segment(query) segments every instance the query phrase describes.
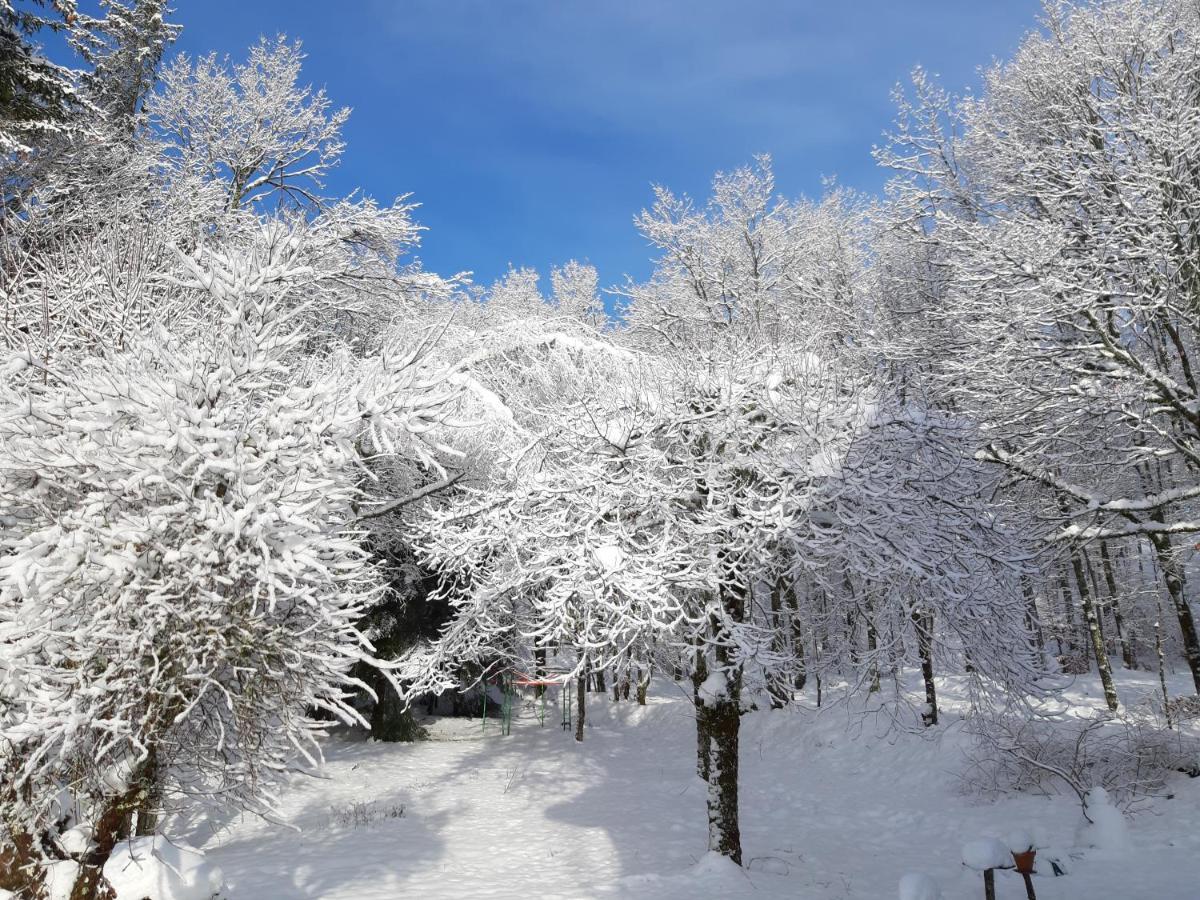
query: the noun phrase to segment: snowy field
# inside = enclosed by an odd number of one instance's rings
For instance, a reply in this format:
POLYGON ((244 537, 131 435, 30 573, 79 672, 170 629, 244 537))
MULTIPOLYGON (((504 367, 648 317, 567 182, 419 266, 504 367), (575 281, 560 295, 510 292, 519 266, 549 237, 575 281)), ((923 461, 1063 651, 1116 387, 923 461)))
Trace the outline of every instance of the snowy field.
MULTIPOLYGON (((705 786, 693 772, 694 736, 690 699, 670 681, 658 680, 646 708, 589 694, 587 740, 579 746, 560 727, 552 705, 544 729, 528 705, 505 738, 493 720, 483 736, 479 720, 443 719, 430 722, 433 740, 410 745, 331 739, 321 777, 296 776, 281 809, 288 828, 248 817, 212 832, 213 824, 176 824, 173 835, 203 848, 224 873, 230 900, 421 898, 700 898, 717 897, 881 900, 896 897, 900 878, 910 871, 926 871, 938 881, 947 900, 983 896, 982 879, 959 862, 964 842, 1025 828, 1070 870, 1061 878, 1042 870, 1035 880, 1038 898, 1194 900, 1200 880, 1200 780, 1181 775, 1170 785, 1175 797, 1146 803, 1129 822, 1128 846, 1101 850, 1091 847, 1074 797, 1012 796, 993 803, 963 793, 960 780, 965 739, 953 722, 953 685, 944 685, 948 723, 937 739, 882 731, 882 718, 849 716, 846 709, 765 711, 745 716, 742 733, 744 870, 705 854, 705 786)), ((1102 703, 1098 685, 1081 681, 1068 695, 1079 708, 1102 703)), ((996 888, 1000 899, 1025 897, 1019 876, 1001 871, 996 888)), ((1155 686, 1150 675, 1138 675, 1119 682, 1129 700, 1155 686)))

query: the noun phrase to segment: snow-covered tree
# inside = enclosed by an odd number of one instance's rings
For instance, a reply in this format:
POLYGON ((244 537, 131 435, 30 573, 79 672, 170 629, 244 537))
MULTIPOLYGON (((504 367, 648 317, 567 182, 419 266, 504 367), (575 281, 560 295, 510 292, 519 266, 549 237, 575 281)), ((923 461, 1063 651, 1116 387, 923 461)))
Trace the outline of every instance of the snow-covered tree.
POLYGON ((310 209, 323 206, 323 177, 337 164, 345 147, 340 132, 350 113, 347 108, 333 110, 324 90, 315 91, 298 83, 303 56, 299 43, 290 43, 282 36, 272 40, 264 39, 251 48, 247 62, 231 64, 212 53, 194 61, 182 53, 162 72, 162 87, 147 100, 146 108, 152 127, 165 141, 165 163, 177 178, 190 176, 223 184, 225 191, 226 209, 280 202, 310 209))
MULTIPOLYGON (((1200 691, 1200 640, 1184 590, 1182 560, 1173 536, 1200 530, 1196 513, 1198 447, 1195 366, 1197 340, 1196 213, 1200 182, 1189 160, 1200 130, 1196 101, 1200 24, 1195 4, 1170 0, 1048 5, 1042 32, 1030 34, 1013 60, 988 71, 981 96, 954 102, 918 72, 914 99, 901 103, 902 125, 880 159, 900 172, 893 192, 936 244, 947 279, 939 318, 957 338, 944 371, 952 402, 986 428, 983 455, 1012 474, 1039 485, 1055 523, 1054 538, 1076 545, 1066 564, 1076 567, 1080 541, 1146 541, 1152 549, 1179 626, 1185 656, 1200 691)), ((1081 567, 1074 573, 1090 644, 1102 671, 1106 665, 1100 623, 1081 567)))
POLYGON ((72 37, 78 53, 91 68, 82 77, 82 86, 92 104, 104 117, 113 136, 132 137, 141 103, 154 88, 165 52, 178 35, 181 27, 165 21, 169 11, 166 0, 101 0, 102 18, 76 16, 73 22, 72 37))
POLYGON ((45 136, 66 131, 82 104, 75 82, 75 72, 47 59, 31 41, 43 29, 65 31, 77 17, 75 0, 0 0, 0 174, 7 180, 7 158, 15 154, 27 154, 45 136))
POLYGON ((47 377, 4 386, 0 427, 0 759, 4 843, 17 847, 21 868, 6 872, 24 896, 37 896, 45 867, 59 861, 79 868, 73 897, 94 897, 102 881, 101 866, 117 840, 184 797, 268 810, 274 782, 297 752, 311 761, 320 755, 314 740, 329 724, 312 718, 314 709, 346 722, 363 721, 347 699, 360 685, 349 672, 373 652, 356 624, 380 595, 380 580, 363 547, 357 522, 363 454, 387 454, 417 467, 437 463, 423 435, 446 418, 453 390, 428 377, 419 355, 398 346, 362 364, 347 357, 320 365, 299 354, 297 293, 308 275, 295 234, 277 227, 264 231, 251 254, 230 256, 212 250, 185 262, 182 289, 203 289, 222 313, 212 331, 181 341, 159 326, 137 337, 126 349, 97 356, 71 368, 53 368, 25 355, 9 356, 8 371, 31 365, 47 377), (82 852, 62 835, 68 825, 87 837, 82 852))

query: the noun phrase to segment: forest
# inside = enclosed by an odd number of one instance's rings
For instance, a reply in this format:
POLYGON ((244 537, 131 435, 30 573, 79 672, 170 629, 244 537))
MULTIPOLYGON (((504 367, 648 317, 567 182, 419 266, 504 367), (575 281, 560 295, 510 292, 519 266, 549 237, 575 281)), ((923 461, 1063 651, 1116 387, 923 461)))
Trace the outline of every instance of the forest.
POLYGON ((1051 0, 1012 56, 983 70, 978 92, 957 96, 921 68, 894 92, 895 121, 873 153, 889 180, 879 196, 832 185, 819 199, 781 197, 768 154, 715 174, 704 199, 650 185, 632 224, 656 258, 650 277, 604 285, 593 265, 569 259, 545 274, 517 266, 491 285, 421 267, 417 197, 331 196, 326 177, 345 157, 348 111, 306 79, 300 42, 266 37, 237 59, 172 53, 179 29, 165 0, 104 0, 92 16, 69 0, 0 0, 0 896, 36 900, 339 897, 893 897, 1195 897, 1200 886, 1200 644, 1194 609, 1200 577, 1200 9, 1192 0, 1051 0), (69 65, 41 53, 48 40, 71 55, 69 65))

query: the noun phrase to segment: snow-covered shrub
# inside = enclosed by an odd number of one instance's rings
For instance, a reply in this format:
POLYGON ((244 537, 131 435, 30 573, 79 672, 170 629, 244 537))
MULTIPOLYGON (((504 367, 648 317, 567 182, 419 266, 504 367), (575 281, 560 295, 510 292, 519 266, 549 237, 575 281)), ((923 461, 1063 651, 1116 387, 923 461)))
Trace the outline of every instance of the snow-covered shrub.
POLYGON ((963 776, 965 788, 991 796, 1014 791, 1054 794, 1070 790, 1085 806, 1089 790, 1103 788, 1117 805, 1127 807, 1141 797, 1161 793, 1173 773, 1194 771, 1200 758, 1200 744, 1196 738, 1127 716, 1106 716, 1089 719, 1031 718, 1015 714, 979 715, 971 723, 975 743, 968 752, 968 767, 963 776))
POLYGON ((0 774, 4 843, 22 844, 28 854, 75 858, 93 881, 119 836, 146 828, 144 819, 186 794, 265 811, 271 805, 271 784, 296 752, 315 759, 314 737, 329 725, 311 716, 361 722, 349 700, 352 665, 371 658, 371 645, 355 626, 379 595, 380 583, 355 527, 364 452, 385 452, 418 463, 431 459, 419 436, 441 418, 451 395, 424 376, 419 355, 401 354, 337 367, 300 356, 294 322, 302 310, 291 290, 308 275, 289 231, 269 228, 248 257, 209 255, 184 261, 183 289, 204 288, 219 312, 219 327, 184 342, 159 327, 120 350, 67 369, 46 368, 22 388, 0 385, 0 774), (76 821, 91 837, 79 853, 62 846, 59 831, 76 821))

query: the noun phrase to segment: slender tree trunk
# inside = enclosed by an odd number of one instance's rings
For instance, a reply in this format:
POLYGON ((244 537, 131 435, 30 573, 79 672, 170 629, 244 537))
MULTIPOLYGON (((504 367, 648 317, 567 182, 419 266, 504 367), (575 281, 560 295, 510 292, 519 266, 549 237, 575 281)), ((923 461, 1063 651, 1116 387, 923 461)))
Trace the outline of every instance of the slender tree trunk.
POLYGON ((1111 668, 1098 620, 1096 609, 1086 579, 1079 553, 1072 550, 1070 556, 1071 566, 1074 575, 1082 609, 1103 688, 1107 707, 1114 712, 1119 708, 1119 702, 1112 676, 1111 668))
POLYGON ((1027 577, 1021 577, 1022 590, 1026 601, 1025 617, 1027 628, 1031 634, 1032 648, 1038 655, 1039 659, 1043 658, 1045 651, 1044 637, 1041 625, 1041 619, 1037 609, 1036 595, 1027 577))
POLYGON ((912 613, 912 620, 916 631, 925 693, 925 708, 922 713, 922 721, 926 728, 934 726, 938 724, 938 711, 936 689, 934 678, 933 657, 933 612, 914 609, 912 613))
POLYGON ((651 669, 647 667, 643 669, 639 667, 637 674, 637 678, 636 701, 638 705, 646 706, 648 697, 648 690, 651 678, 651 669))
POLYGON ((607 692, 605 675, 602 669, 594 673, 594 679, 595 691, 598 693, 605 693, 607 692))
POLYGON ((694 705, 696 720, 697 746, 697 774, 707 782, 709 778, 710 756, 710 735, 708 710, 702 699, 700 690, 708 675, 707 664, 702 652, 698 648, 695 654, 695 662, 692 673, 694 705))
POLYGON ((1095 567, 1092 562, 1091 555, 1085 550, 1081 550, 1080 554, 1094 603, 1101 636, 1107 653, 1110 657, 1115 652, 1115 646, 1110 640, 1105 614, 1110 604, 1104 602, 1095 567))
MULTIPOLYGON (((546 676, 547 654, 545 647, 535 647, 534 653, 535 665, 535 679, 539 681, 544 680, 546 676)), ((545 685, 537 685, 535 689, 535 697, 540 698, 546 691, 545 685)))
POLYGON ((1197 636, 1196 628, 1188 600, 1184 594, 1182 570, 1173 555, 1169 537, 1160 533, 1150 534, 1150 539, 1163 575, 1168 594, 1174 608, 1182 637, 1185 658, 1191 672, 1196 693, 1200 695, 1200 640, 1197 636))
POLYGON ((1074 598, 1066 575, 1063 571, 1059 577, 1060 588, 1064 610, 1065 630, 1067 641, 1067 651, 1072 655, 1076 655, 1079 647, 1075 615, 1074 598))
POLYGON ((866 606, 867 636, 867 648, 870 662, 869 663, 869 693, 875 693, 880 691, 880 673, 878 655, 878 644, 873 607, 868 599, 866 606))
POLYGON ((1100 549, 1101 566, 1113 613, 1115 631, 1121 652, 1123 666, 1127 669, 1137 669, 1136 652, 1132 641, 1125 628, 1124 618, 1113 566, 1109 552, 1107 542, 1100 542, 1100 549))
MULTIPOLYGON (((771 625, 771 650, 782 658, 786 652, 787 631, 785 627, 783 612, 786 584, 784 578, 780 577, 775 580, 770 593, 771 625)), ((767 689, 771 708, 776 709, 783 708, 791 699, 789 680, 785 675, 781 675, 775 668, 767 672, 767 689)))
POLYGON ((805 633, 799 614, 799 598, 794 590, 789 593, 789 605, 791 609, 790 619, 792 644, 797 666, 793 683, 794 690, 798 692, 803 690, 807 682, 807 668, 805 650, 805 633))
POLYGON ((1156 620, 1154 624, 1155 647, 1161 691, 1164 703, 1164 715, 1168 730, 1173 727, 1169 695, 1165 671, 1165 656, 1162 645, 1160 621, 1156 620))
POLYGON ((586 707, 586 675, 580 674, 577 679, 577 714, 575 726, 575 739, 578 743, 583 741, 586 707))

